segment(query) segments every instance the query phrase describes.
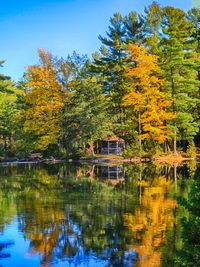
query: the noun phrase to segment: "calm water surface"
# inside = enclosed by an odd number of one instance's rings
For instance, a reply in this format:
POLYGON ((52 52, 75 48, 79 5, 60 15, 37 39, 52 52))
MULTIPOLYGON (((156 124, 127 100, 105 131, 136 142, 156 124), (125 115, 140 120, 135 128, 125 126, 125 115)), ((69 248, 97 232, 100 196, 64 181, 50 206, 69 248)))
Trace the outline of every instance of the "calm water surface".
POLYGON ((0 266, 7 267, 64 266, 103 266, 131 266, 142 267, 173 266, 173 258, 176 250, 180 243, 180 219, 185 211, 177 205, 176 196, 186 196, 192 182, 195 166, 156 166, 150 164, 115 166, 73 165, 57 164, 55 165, 0 165, 0 266))

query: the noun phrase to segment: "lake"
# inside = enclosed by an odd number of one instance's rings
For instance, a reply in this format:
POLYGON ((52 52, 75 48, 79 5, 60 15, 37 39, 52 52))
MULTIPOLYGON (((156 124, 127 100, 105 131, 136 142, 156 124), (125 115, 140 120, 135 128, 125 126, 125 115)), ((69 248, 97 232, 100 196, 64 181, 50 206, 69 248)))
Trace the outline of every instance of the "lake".
POLYGON ((181 197, 186 200, 199 172, 199 167, 194 161, 182 166, 158 164, 127 164, 115 166, 101 166, 85 164, 36 164, 0 165, 0 266, 6 267, 65 266, 103 266, 133 266, 140 267, 175 266, 174 259, 178 256, 181 260, 181 252, 184 248, 182 217, 188 218, 189 212, 176 201, 181 197))

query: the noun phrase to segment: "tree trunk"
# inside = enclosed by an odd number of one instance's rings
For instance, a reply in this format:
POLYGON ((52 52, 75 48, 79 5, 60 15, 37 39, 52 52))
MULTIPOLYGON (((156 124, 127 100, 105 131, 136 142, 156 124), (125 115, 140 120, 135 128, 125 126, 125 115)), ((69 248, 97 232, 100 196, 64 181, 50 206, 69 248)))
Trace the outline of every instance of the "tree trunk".
POLYGON ((6 136, 3 136, 4 145, 4 149, 6 152, 8 148, 7 145, 7 140, 6 136))
MULTIPOLYGON (((175 117, 174 125, 175 129, 174 132, 173 145, 173 149, 174 155, 177 155, 177 136, 176 123, 176 119, 175 117)), ((175 94, 175 85, 173 76, 173 72, 172 68, 170 69, 171 73, 171 77, 172 93, 172 97, 174 100, 175 94)), ((176 111, 175 100, 173 103, 173 112, 175 115, 176 117, 176 111)))
POLYGON ((90 143, 89 145, 89 149, 93 157, 94 155, 95 157, 94 148, 94 143, 90 143))
POLYGON ((177 155, 177 142, 176 129, 174 132, 173 145, 173 151, 174 155, 177 155))
POLYGON ((170 167, 166 166, 164 168, 164 175, 167 182, 169 178, 169 168, 170 167))
POLYGON ((142 148, 141 139, 140 134, 141 136, 141 115, 139 111, 138 120, 138 126, 139 140, 139 147, 141 153, 142 148))
POLYGON ((12 149, 12 137, 13 136, 9 135, 9 146, 10 152, 12 149))
POLYGON ((164 141, 163 148, 164 153, 167 153, 168 151, 168 141, 166 141, 168 140, 164 141))
POLYGON ((177 179, 177 163, 174 163, 173 174, 173 178, 175 182, 177 179))

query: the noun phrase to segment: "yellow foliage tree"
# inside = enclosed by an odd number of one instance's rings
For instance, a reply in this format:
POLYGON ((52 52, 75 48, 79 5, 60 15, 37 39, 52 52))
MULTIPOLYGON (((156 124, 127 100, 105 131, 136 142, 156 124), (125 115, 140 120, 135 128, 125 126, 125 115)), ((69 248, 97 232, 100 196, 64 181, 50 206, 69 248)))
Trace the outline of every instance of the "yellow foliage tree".
POLYGON ((128 94, 124 97, 124 106, 132 106, 134 111, 138 114, 138 122, 141 127, 141 131, 139 131, 139 137, 141 140, 146 139, 150 139, 158 142, 159 143, 164 143, 169 137, 172 133, 166 125, 166 122, 173 119, 175 117, 171 112, 167 111, 168 107, 173 103, 169 99, 167 94, 161 90, 163 84, 163 80, 159 78, 159 72, 160 70, 157 64, 157 56, 148 53, 145 48, 136 44, 131 44, 128 49, 130 57, 131 64, 127 67, 126 66, 127 75, 130 79, 130 90, 128 94))
POLYGON ((45 150, 50 144, 56 144, 60 136, 61 130, 61 117, 64 106, 64 92, 62 87, 62 83, 59 81, 59 73, 63 69, 63 66, 58 67, 58 62, 54 60, 52 54, 41 49, 38 50, 39 54, 40 62, 38 65, 30 66, 29 65, 28 70, 25 74, 25 78, 26 92, 25 100, 26 108, 24 114, 25 123, 24 124, 24 128, 25 132, 33 135, 36 139, 36 148, 41 150, 45 150))
POLYGON ((125 226, 129 228, 132 232, 132 234, 137 241, 136 244, 132 244, 132 245, 137 253, 138 259, 135 266, 140 267, 146 266, 153 267, 157 267, 161 266, 162 258, 161 248, 164 247, 167 242, 167 233, 176 223, 176 219, 174 216, 174 211, 176 207, 176 201, 168 196, 168 192, 173 189, 173 184, 161 176, 152 181, 140 181, 140 185, 142 188, 141 203, 135 211, 135 215, 126 213, 124 216, 124 222, 125 226))

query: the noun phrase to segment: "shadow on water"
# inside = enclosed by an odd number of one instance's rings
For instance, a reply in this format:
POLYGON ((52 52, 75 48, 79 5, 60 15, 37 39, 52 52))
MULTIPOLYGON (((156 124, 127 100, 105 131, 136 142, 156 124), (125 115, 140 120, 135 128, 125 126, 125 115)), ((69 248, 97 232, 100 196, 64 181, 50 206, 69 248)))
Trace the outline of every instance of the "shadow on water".
POLYGON ((182 228, 180 220, 185 214, 185 210, 176 202, 177 197, 187 198, 196 170, 196 165, 191 166, 140 164, 110 165, 72 165, 74 164, 0 166, 0 261, 0 265, 7 261, 7 266, 12 266, 13 262, 5 257, 15 258, 16 244, 20 243, 21 249, 17 256, 20 262, 20 267, 28 266, 46 266, 174 266, 177 253, 181 248, 182 239, 181 234, 182 228), (14 232, 13 242, 3 243, 1 239, 9 236, 8 229, 14 232), (13 223, 17 219, 17 224, 13 223))
POLYGON ((4 250, 13 245, 14 245, 14 242, 12 241, 3 241, 5 242, 0 242, 0 259, 8 258, 12 256, 10 255, 12 254, 4 252, 4 250))

